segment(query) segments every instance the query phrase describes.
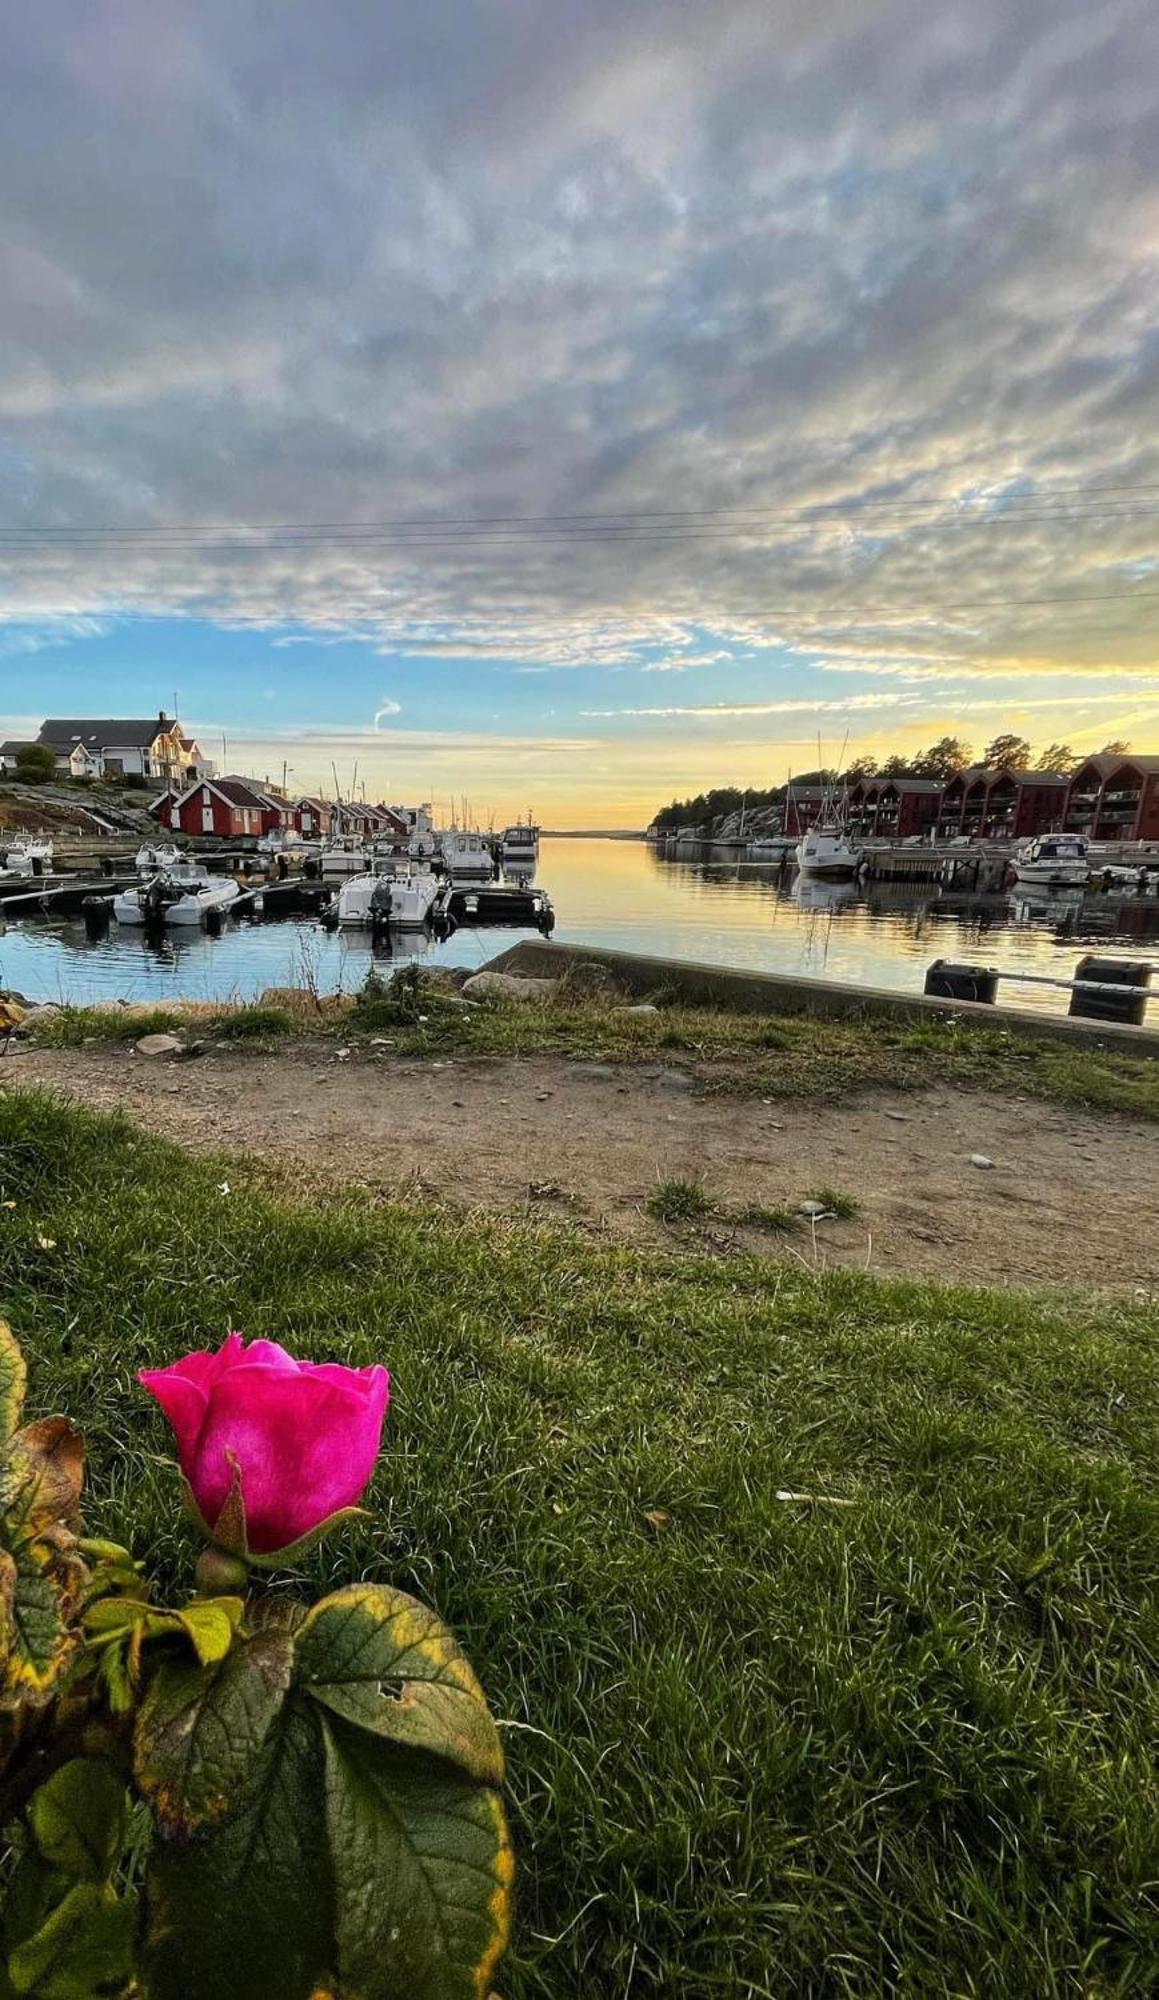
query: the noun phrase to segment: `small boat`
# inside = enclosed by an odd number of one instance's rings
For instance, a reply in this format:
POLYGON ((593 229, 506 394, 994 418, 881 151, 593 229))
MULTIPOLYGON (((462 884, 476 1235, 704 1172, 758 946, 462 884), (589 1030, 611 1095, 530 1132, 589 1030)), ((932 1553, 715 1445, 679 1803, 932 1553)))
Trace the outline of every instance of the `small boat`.
POLYGON ((6 857, 5 871, 8 875, 23 879, 50 874, 53 866, 54 848, 50 839, 25 836, 18 839, 9 846, 6 857))
POLYGON ((1089 848, 1086 838, 1078 835, 1044 834, 1033 839, 1017 852, 1013 865, 1017 883, 1047 887, 1069 887, 1085 885, 1090 871, 1089 848))
POLYGON ((282 828, 273 828, 258 840, 257 849, 258 854, 277 856, 289 850, 298 850, 304 846, 302 835, 294 827, 282 828))
POLYGON ((442 850, 444 864, 452 881, 490 881, 494 874, 494 861, 489 840, 483 834, 476 831, 451 828, 443 835, 442 850))
POLYGON ((345 880, 338 893, 336 919, 339 926, 378 929, 419 930, 427 924, 441 895, 441 884, 429 869, 416 867, 407 860, 384 859, 378 860, 372 869, 345 880))
POLYGON ((539 828, 530 819, 525 823, 519 822, 504 829, 500 842, 501 858, 505 868, 513 863, 534 866, 539 857, 539 828))
POLYGON ((181 862, 180 850, 173 844, 153 846, 145 843, 137 852, 134 865, 139 875, 149 876, 172 868, 181 862))
POLYGON ((359 836, 336 836, 321 849, 320 868, 323 880, 332 880, 361 874, 367 871, 373 860, 372 851, 359 836))
POLYGON ((852 880, 861 866, 862 850, 837 823, 822 823, 812 828, 801 837, 796 848, 796 862, 801 874, 831 880, 852 880))
POLYGON ((130 925, 167 925, 190 926, 204 922, 212 914, 224 915, 240 893, 237 882, 231 876, 212 876, 195 864, 183 862, 159 872, 140 885, 119 893, 113 900, 113 913, 118 923, 130 925))

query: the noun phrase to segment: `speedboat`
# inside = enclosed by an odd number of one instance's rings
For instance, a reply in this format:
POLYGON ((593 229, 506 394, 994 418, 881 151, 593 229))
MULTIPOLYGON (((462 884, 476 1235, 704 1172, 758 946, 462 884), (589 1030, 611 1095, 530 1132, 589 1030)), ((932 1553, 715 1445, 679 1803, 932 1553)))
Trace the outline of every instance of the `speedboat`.
POLYGON ((145 843, 137 852, 134 865, 139 875, 148 876, 171 869, 181 861, 180 850, 173 844, 153 846, 145 843))
POLYGON ((54 850, 51 839, 23 836, 9 846, 6 858, 5 871, 8 875, 23 879, 50 874, 53 866, 54 850))
POLYGON ((539 829, 530 819, 525 823, 519 822, 504 829, 500 844, 502 862, 505 868, 512 863, 534 866, 538 859, 539 851, 539 829))
POLYGON ((452 828, 443 836, 442 851, 447 873, 453 881, 490 881, 494 874, 494 863, 489 840, 480 832, 452 828))
POLYGON ((224 915, 240 893, 237 882, 231 876, 212 876, 195 864, 184 862, 160 871, 139 886, 123 891, 113 899, 113 913, 118 923, 130 925, 196 925, 214 914, 224 915))
POLYGON ((1045 887, 1069 887, 1085 885, 1090 871, 1088 841, 1082 836, 1055 833, 1037 836, 1019 850, 1012 865, 1018 883, 1045 887))
POLYGON ((381 859, 370 871, 351 877, 343 883, 337 898, 337 922, 340 927, 419 930, 426 924, 440 895, 441 885, 430 869, 416 867, 407 860, 381 859))
POLYGON ((304 846, 302 835, 293 827, 278 827, 271 830, 260 838, 257 844, 257 853, 265 855, 279 855, 290 849, 297 850, 304 846))
POLYGON ((843 828, 835 824, 819 824, 804 834, 796 846, 796 864, 802 874, 832 880, 851 880, 857 875, 862 859, 861 849, 849 837, 843 828))

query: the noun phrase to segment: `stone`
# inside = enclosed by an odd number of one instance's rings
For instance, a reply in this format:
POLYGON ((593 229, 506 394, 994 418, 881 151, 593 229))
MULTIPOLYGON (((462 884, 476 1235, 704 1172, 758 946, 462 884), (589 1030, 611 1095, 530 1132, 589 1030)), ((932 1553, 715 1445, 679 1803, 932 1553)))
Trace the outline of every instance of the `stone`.
POLYGON ((823 1203, 813 1200, 805 1200, 799 1204, 798 1213, 810 1219, 819 1219, 832 1213, 823 1203))
POLYGON ((977 1169, 985 1170, 994 1168, 995 1162, 989 1157, 979 1153, 970 1154, 970 1164, 977 1169))
POLYGON ((134 1043, 136 1053, 148 1057, 160 1057, 180 1055, 183 1051, 184 1045, 177 1036, 167 1033, 152 1033, 142 1037, 134 1043))
POLYGON ((653 1016, 658 1014, 660 1010, 653 1003, 637 1003, 615 1007, 614 1012, 619 1015, 630 1016, 653 1016))
POLYGON ((520 1002, 544 1002, 553 999, 557 994, 560 982, 555 979, 535 978, 492 971, 482 971, 467 979, 462 990, 464 997, 471 999, 496 999, 520 1002))
POLYGON ((886 1118, 896 1122, 911 1122, 910 1115, 893 1110, 887 1109, 884 1114, 886 1118))
POLYGON ((59 1016, 61 1009, 56 1003, 47 1002, 30 1007, 24 1014, 20 1025, 26 1030, 34 1030, 37 1026, 49 1024, 59 1016))
POLYGON ((565 976, 568 989, 571 994, 579 996, 589 996, 604 995, 616 988, 617 983, 611 971, 607 966, 595 961, 584 961, 569 967, 565 976))
POLYGON ((615 1066, 593 1062, 574 1062, 567 1065, 565 1076, 579 1080, 606 1081, 619 1081, 620 1072, 615 1066))
POLYGON ((682 1070, 673 1068, 662 1070, 652 1079, 655 1089, 671 1091, 690 1091, 693 1086, 692 1078, 682 1070))

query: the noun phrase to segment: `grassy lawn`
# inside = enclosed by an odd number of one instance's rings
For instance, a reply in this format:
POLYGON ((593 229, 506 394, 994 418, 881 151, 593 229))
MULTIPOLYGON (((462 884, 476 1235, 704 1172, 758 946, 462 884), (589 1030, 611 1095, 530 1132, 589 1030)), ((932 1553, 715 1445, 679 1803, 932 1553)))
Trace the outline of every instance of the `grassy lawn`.
POLYGON ((194 1547, 179 1519, 166 1430, 132 1375, 237 1326, 319 1358, 388 1362, 395 1388, 370 1521, 305 1566, 312 1582, 361 1575, 400 1583, 436 1602, 462 1635, 506 1729, 519 1874, 517 1944, 499 1982, 505 2000, 681 2000, 808 1995, 1134 1996, 1153 1990, 1158 1966, 1153 1751, 1159 1727, 1159 1429, 1156 1310, 1054 1301, 597 1249, 570 1236, 350 1200, 274 1200, 241 1166, 200 1163, 121 1124, 15 1092, 0 1102, 1 1304, 29 1352, 33 1411, 67 1408, 87 1425, 91 1457, 90 1526, 129 1537, 169 1580, 188 1579, 194 1547))
POLYGON ((663 1005, 651 1016, 622 1012, 604 999, 562 996, 544 1004, 489 1001, 474 1008, 456 1004, 456 996, 421 982, 414 991, 405 980, 397 993, 369 991, 347 1003, 328 1001, 320 1010, 302 993, 297 1006, 200 1007, 194 1010, 105 1010, 65 1007, 37 1039, 55 1047, 129 1039, 158 1030, 184 1028, 197 1035, 267 1047, 289 1034, 352 1040, 372 1036, 388 1039, 399 1057, 455 1055, 499 1057, 554 1054, 571 1059, 663 1061, 695 1065, 708 1088, 770 1097, 835 1099, 859 1090, 940 1086, 992 1090, 1159 1120, 1159 1058, 981 1027, 951 1017, 909 1020, 870 1015, 840 1020, 663 1005))

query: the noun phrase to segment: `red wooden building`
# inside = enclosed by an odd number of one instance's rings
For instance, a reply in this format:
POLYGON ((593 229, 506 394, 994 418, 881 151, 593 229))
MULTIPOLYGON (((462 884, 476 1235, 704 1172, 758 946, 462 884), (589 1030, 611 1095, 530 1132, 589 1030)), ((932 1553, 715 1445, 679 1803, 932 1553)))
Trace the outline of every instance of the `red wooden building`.
POLYGON ((1066 829, 1099 841, 1159 841, 1159 756, 1109 756, 1100 754, 1089 759, 1076 771, 1070 783, 1065 822, 1066 829))
POLYGON ((189 835, 231 838, 262 835, 282 825, 282 806, 255 786, 238 778, 207 779, 190 787, 175 800, 170 809, 169 820, 171 827, 189 835))
POLYGON ((1067 807, 1068 779, 1061 773, 1012 771, 974 767, 951 778, 943 788, 937 822, 938 835, 943 838, 967 836, 972 838, 1026 840, 1041 832, 1062 827, 1067 807))
POLYGON ((865 838, 908 839, 921 836, 938 823, 943 791, 940 781, 906 777, 890 778, 871 777, 855 781, 845 792, 846 817, 851 831, 865 838))

